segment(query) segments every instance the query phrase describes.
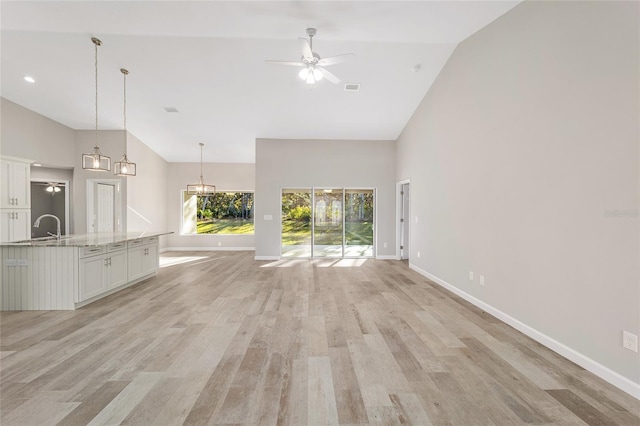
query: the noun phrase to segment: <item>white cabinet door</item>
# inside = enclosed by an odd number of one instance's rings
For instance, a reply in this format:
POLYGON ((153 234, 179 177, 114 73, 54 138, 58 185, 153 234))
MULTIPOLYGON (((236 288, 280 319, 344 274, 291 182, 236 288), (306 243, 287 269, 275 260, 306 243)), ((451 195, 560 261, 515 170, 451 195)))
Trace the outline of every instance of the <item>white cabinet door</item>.
POLYGON ((80 291, 80 302, 101 294, 106 291, 105 269, 106 259, 106 255, 99 255, 80 259, 79 283, 80 291))
POLYGON ((13 230, 13 216, 14 212, 7 210, 0 210, 0 242, 8 242, 12 240, 13 230))
POLYGON ((159 266, 158 251, 158 243, 148 244, 132 248, 130 247, 128 251, 128 275, 129 281, 132 281, 156 272, 159 266))
POLYGON ((31 237, 31 225, 30 221, 31 217, 30 209, 23 209, 21 210, 17 210, 13 213, 15 213, 13 223, 13 231, 12 240, 14 241, 30 239, 31 237))
POLYGON ((13 191, 13 197, 15 201, 14 208, 30 208, 31 204, 30 187, 30 163, 13 162, 12 179, 11 183, 13 191))
POLYGON ((0 212, 0 241, 5 242, 15 241, 29 239, 31 230, 30 219, 30 210, 28 209, 13 210, 7 209, 2 209, 0 212))
POLYGON ((11 178, 12 162, 7 160, 0 160, 0 197, 1 195, 0 204, 0 208, 9 208, 13 207, 12 202, 13 200, 11 186, 11 178))
POLYGON ((145 274, 148 274, 156 272, 159 266, 158 248, 158 244, 153 244, 146 247, 146 253, 144 256, 144 266, 145 274))
POLYGON ((26 162, 14 161, 4 159, 0 161, 0 208, 30 208, 31 201, 30 198, 30 163, 26 162))
POLYGON ((131 281, 135 280, 147 274, 144 269, 144 259, 146 250, 146 246, 141 246, 137 247, 128 249, 128 280, 131 281))
POLYGON ((127 273, 127 250, 123 250, 118 252, 112 252, 108 254, 107 273, 107 290, 115 288, 125 284, 129 281, 127 273))

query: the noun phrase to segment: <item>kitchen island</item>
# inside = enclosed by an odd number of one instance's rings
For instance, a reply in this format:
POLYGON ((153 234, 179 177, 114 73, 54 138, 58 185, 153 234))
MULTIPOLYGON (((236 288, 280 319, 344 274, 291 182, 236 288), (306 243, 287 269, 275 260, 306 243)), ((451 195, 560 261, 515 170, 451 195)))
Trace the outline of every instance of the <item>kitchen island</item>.
POLYGON ((0 287, 0 309, 4 311, 27 310, 73 310, 155 275, 159 264, 159 236, 168 234, 172 232, 129 232, 125 233, 100 233, 63 236, 59 241, 57 238, 37 239, 0 244, 2 267, 0 287))

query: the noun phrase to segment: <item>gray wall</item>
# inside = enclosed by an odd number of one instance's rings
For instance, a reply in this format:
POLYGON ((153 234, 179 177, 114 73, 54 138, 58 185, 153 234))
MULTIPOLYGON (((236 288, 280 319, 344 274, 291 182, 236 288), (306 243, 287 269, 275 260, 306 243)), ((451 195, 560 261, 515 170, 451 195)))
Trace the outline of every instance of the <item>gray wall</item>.
MULTIPOLYGON (((123 131, 115 130, 98 132, 97 143, 102 154, 111 157, 111 172, 106 172, 87 170, 82 169, 82 155, 86 153, 92 153, 96 142, 96 134, 94 130, 77 130, 75 134, 74 175, 73 201, 75 206, 74 215, 75 232, 83 234, 87 232, 87 179, 99 179, 110 180, 119 182, 120 186, 122 204, 120 210, 122 231, 128 230, 127 223, 126 205, 127 195, 127 178, 113 175, 113 164, 121 158, 124 147, 124 140, 123 131)), ((137 162, 139 160, 130 155, 130 161, 137 162)))
POLYGON ((274 258, 280 256, 281 188, 329 187, 376 188, 376 219, 377 257, 395 257, 395 143, 391 141, 317 140, 290 140, 256 139, 256 202, 255 213, 256 235, 256 258, 274 258), (264 215, 271 215, 274 220, 264 220, 264 215), (387 248, 382 247, 386 241, 387 248))
MULTIPOLYGON (((167 188, 169 163, 148 147, 134 135, 128 134, 128 159, 136 163, 137 173, 136 177, 127 177, 127 201, 126 205, 127 227, 128 231, 164 231, 168 229, 168 218, 167 209, 168 193, 167 188)), ((167 244, 167 237, 160 237, 160 249, 165 248, 167 244)), ((119 161, 122 155, 121 151, 114 161, 119 161)), ((120 146, 122 152, 123 148, 122 142, 120 146)))
MULTIPOLYGON (((67 169, 40 167, 31 166, 31 177, 32 181, 62 182, 66 182, 68 186, 64 189, 69 195, 69 234, 74 234, 73 213, 73 204, 72 197, 73 191, 72 187, 73 177, 73 170, 67 169)), ((57 213, 53 213, 63 221, 64 211, 64 204, 56 204, 58 209, 57 213)), ((37 217, 34 206, 34 192, 32 188, 32 210, 31 214, 33 222, 37 217)), ((48 193, 45 192, 49 198, 58 198, 63 199, 63 197, 57 197, 63 193, 62 192, 58 193, 53 197, 48 193)), ((62 232, 65 232, 64 221, 62 224, 62 232)), ((52 223, 52 227, 56 224, 52 223)))
POLYGON ((39 162, 46 166, 70 168, 74 166, 75 138, 75 131, 70 128, 3 98, 0 98, 1 115, 0 120, 0 155, 17 157, 39 162))
POLYGON ((640 228, 637 213, 640 204, 639 145, 639 5, 635 2, 524 2, 459 45, 398 140, 397 180, 411 178, 412 197, 411 213, 419 222, 412 221, 411 265, 448 283, 633 382, 640 383, 640 356, 621 347, 622 330, 640 334, 640 228), (617 217, 607 217, 612 210, 627 212, 617 217), (478 284, 480 273, 486 277, 485 287, 478 284), (473 282, 468 279, 470 269, 476 274, 473 282))
MULTIPOLYGON (((187 184, 198 183, 200 174, 200 163, 169 163, 168 168, 167 213, 168 229, 175 233, 167 237, 169 247, 180 249, 194 248, 199 249, 215 249, 246 248, 251 249, 255 247, 255 235, 180 235, 182 208, 182 191, 186 189, 187 184)), ((215 185, 217 191, 246 191, 253 192, 255 188, 255 165, 251 163, 203 163, 203 179, 205 183, 215 185)), ((198 152, 196 147, 193 156, 197 158, 198 152)))
MULTIPOLYGON (((0 153, 3 155, 24 158, 41 163, 47 167, 41 170, 32 166, 32 178, 54 178, 62 173, 70 180, 71 194, 70 210, 72 215, 70 233, 86 233, 86 193, 87 179, 102 179, 117 180, 121 183, 122 197, 122 225, 124 230, 133 231, 163 231, 167 229, 167 195, 166 186, 168 170, 168 163, 133 135, 129 133, 128 153, 130 160, 137 164, 138 176, 126 178, 113 176, 113 172, 103 172, 83 171, 81 161, 82 154, 92 152, 95 144, 95 130, 74 130, 5 99, 0 97, 1 107, 0 153)), ((121 159, 124 149, 124 134, 122 130, 100 130, 98 142, 103 154, 110 156, 113 164, 121 159)), ((161 248, 167 245, 163 236, 160 240, 161 248)))
POLYGON ((31 238, 43 237, 49 235, 48 232, 54 234, 57 232, 57 222, 52 218, 43 218, 38 228, 34 227, 33 224, 37 218, 44 214, 52 214, 60 219, 61 234, 65 236, 65 198, 66 186, 60 186, 60 192, 52 194, 46 191, 46 186, 39 182, 31 182, 31 216, 32 220, 31 233, 31 238))

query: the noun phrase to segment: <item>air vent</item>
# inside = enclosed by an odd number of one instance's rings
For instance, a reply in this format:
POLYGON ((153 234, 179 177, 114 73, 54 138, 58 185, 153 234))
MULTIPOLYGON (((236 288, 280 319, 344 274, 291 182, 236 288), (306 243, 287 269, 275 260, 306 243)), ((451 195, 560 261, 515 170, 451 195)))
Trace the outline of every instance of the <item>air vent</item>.
POLYGON ((360 85, 359 83, 345 83, 344 90, 347 91, 359 91, 360 85))
POLYGON ((176 113, 178 112, 177 108, 173 107, 164 107, 165 111, 169 113, 176 113))

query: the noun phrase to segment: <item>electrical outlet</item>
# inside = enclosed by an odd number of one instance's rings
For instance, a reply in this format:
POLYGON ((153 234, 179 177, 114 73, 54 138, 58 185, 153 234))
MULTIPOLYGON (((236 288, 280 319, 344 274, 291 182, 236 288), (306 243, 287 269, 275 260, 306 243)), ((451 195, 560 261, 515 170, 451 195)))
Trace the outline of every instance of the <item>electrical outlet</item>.
POLYGON ((469 271, 469 280, 472 281, 473 281, 474 277, 474 275, 473 271, 469 271))
POLYGON ((485 280, 483 275, 480 275, 479 280, 479 284, 483 286, 485 285, 485 280))
POLYGON ((623 331, 623 340, 622 344, 624 348, 628 349, 634 352, 638 352, 638 336, 632 333, 625 331, 623 331))
POLYGON ((384 242, 383 245, 384 248, 387 248, 387 242, 384 242))
POLYGON ((420 256, 420 251, 417 251, 417 257, 420 258, 421 254, 420 256))
POLYGON ((218 242, 218 246, 221 247, 222 246, 222 242, 218 242))

